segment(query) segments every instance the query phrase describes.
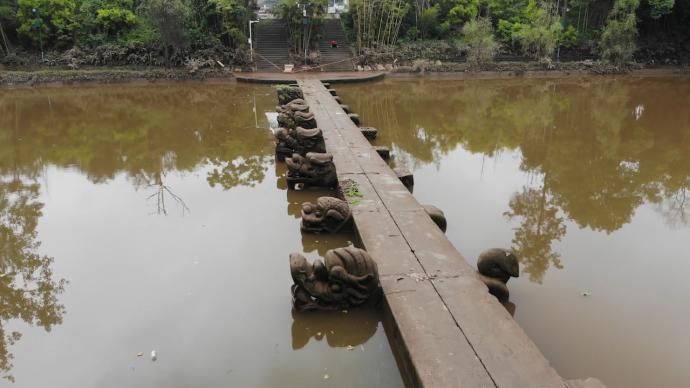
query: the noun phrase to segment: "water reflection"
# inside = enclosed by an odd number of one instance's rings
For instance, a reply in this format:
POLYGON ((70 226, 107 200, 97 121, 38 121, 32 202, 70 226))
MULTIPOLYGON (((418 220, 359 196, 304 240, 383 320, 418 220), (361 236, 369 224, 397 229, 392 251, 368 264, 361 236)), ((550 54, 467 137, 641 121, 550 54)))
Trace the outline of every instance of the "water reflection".
POLYGON ((191 212, 181 195, 164 182, 169 173, 191 173, 204 164, 211 165, 206 178, 209 185, 227 190, 237 186, 253 186, 263 180, 271 160, 270 133, 264 129, 259 129, 250 105, 273 106, 273 89, 231 85, 195 85, 121 86, 0 91, 0 177, 0 233, 0 374, 12 381, 12 354, 9 347, 22 337, 18 331, 6 332, 7 322, 19 320, 48 330, 61 323, 65 308, 58 299, 67 281, 53 277, 53 258, 35 253, 40 244, 36 230, 44 205, 37 200, 41 189, 39 179, 49 166, 76 169, 94 183, 104 183, 123 173, 136 189, 142 189, 144 201, 151 202, 154 214, 168 215, 171 203, 183 215, 191 212))
POLYGON ((208 173, 207 180, 210 185, 228 189, 238 186, 252 186, 264 179, 271 157, 270 132, 263 128, 257 128, 252 110, 255 97, 260 107, 270 107, 275 97, 271 87, 258 88, 242 85, 191 85, 113 86, 106 88, 67 88, 7 91, 0 94, 0 136, 1 140, 0 166, 18 166, 25 175, 36 176, 46 165, 75 166, 95 183, 104 182, 123 172, 137 180, 143 177, 164 176, 168 171, 191 172, 201 164, 210 164, 215 167, 208 173))
POLYGON ((528 273, 531 280, 541 283, 544 274, 551 264, 558 269, 563 268, 560 259, 560 254, 552 250, 553 241, 558 241, 565 235, 566 229, 563 218, 558 216, 558 207, 553 203, 553 199, 546 189, 546 185, 542 185, 541 190, 525 187, 521 193, 515 193, 509 203, 510 211, 503 213, 510 220, 516 220, 521 223, 515 230, 514 237, 512 241, 514 249, 523 266, 523 273, 528 273))
POLYGON ((510 80, 449 82, 441 80, 391 80, 378 84, 341 87, 343 99, 370 125, 381 128, 379 142, 400 151, 397 162, 413 168, 425 164, 438 164, 441 158, 458 147, 493 158, 519 150, 520 169, 528 174, 528 183, 513 195, 504 214, 516 226, 513 243, 532 281, 541 282, 548 267, 562 268, 560 255, 552 246, 566 234, 565 221, 571 221, 583 228, 611 233, 628 224, 638 208, 645 203, 656 204, 657 211, 671 225, 687 228, 689 204, 686 199, 690 184, 690 153, 682 151, 690 148, 690 112, 685 104, 690 93, 690 82, 681 77, 682 83, 677 78, 619 79, 610 78, 550 80, 510 80))
POLYGON ((312 338, 316 341, 322 341, 325 337, 327 344, 331 347, 355 347, 365 343, 376 333, 381 318, 377 312, 371 311, 366 308, 362 308, 339 312, 312 311, 304 312, 292 312, 293 321, 292 328, 292 349, 300 349, 306 346, 312 338))
POLYGON ((37 201, 39 189, 37 184, 25 182, 16 177, 2 177, 0 181, 0 372, 3 378, 14 381, 11 371, 13 356, 9 348, 22 337, 19 331, 7 332, 6 327, 11 320, 20 320, 29 325, 35 325, 49 332, 53 326, 61 324, 65 309, 58 299, 66 284, 66 280, 55 278, 52 271, 53 258, 35 252, 40 244, 37 238, 36 227, 41 216, 43 204, 37 201))

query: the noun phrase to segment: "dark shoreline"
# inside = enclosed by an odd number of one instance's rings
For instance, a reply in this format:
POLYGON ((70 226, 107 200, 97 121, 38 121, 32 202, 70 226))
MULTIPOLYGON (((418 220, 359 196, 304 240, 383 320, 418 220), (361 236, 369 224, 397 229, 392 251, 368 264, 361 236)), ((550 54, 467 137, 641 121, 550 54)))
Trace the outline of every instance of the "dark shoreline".
MULTIPOLYGON (((203 69, 192 73, 183 68, 162 68, 158 67, 138 68, 103 67, 99 68, 68 70, 50 68, 32 71, 12 70, 0 70, 0 88, 73 85, 92 84, 149 83, 162 82, 220 80, 235 80, 235 76, 230 69, 203 69)), ((591 63, 578 62, 576 63, 563 63, 552 69, 540 68, 538 63, 525 64, 501 63, 496 66, 482 69, 470 69, 455 63, 434 64, 422 69, 405 66, 386 71, 387 76, 396 78, 437 77, 460 79, 481 79, 527 77, 538 78, 595 75, 657 75, 690 74, 690 67, 682 66, 671 66, 648 68, 640 67, 619 72, 601 72, 600 68, 591 66, 591 63)))
POLYGON ((0 88, 7 88, 40 86, 53 86, 95 84, 147 83, 183 81, 193 80, 197 81, 208 80, 234 80, 233 73, 228 69, 203 69, 192 73, 183 68, 173 68, 173 69, 157 67, 135 69, 135 68, 105 67, 101 68, 81 69, 76 70, 46 69, 32 71, 12 70, 0 70, 0 88))

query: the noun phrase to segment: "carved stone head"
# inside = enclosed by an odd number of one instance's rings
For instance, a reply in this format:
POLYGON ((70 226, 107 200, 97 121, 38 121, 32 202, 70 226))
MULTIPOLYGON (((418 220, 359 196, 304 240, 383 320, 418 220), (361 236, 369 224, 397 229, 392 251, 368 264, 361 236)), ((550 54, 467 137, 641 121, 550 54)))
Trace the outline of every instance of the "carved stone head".
POLYGON ((335 233, 341 229, 351 221, 351 211, 347 202, 343 200, 333 197, 319 197, 315 203, 305 202, 302 206, 302 216, 301 229, 307 232, 324 233, 335 233))
POLYGON ((294 153, 291 157, 285 159, 288 170, 287 176, 288 186, 293 187, 299 183, 313 186, 326 187, 334 187, 337 183, 337 177, 332 155, 328 153, 314 153, 310 152, 303 156, 294 153))
POLYGON ((352 247, 344 247, 330 250, 326 252, 325 261, 317 260, 312 264, 301 254, 293 252, 290 256, 290 268, 294 284, 292 288, 293 298, 293 305, 296 310, 314 310, 342 309, 364 304, 370 297, 379 291, 379 283, 377 265, 365 250, 352 247))
POLYGON ((321 130, 317 128, 307 129, 298 126, 296 129, 280 128, 274 133, 277 141, 276 148, 276 152, 280 160, 295 153, 302 155, 311 152, 323 153, 326 151, 324 139, 321 130))
POLYGON ((481 253, 477 261, 478 272, 485 276, 498 279, 505 283, 509 280, 510 277, 519 277, 519 263, 517 257, 513 251, 507 249, 497 248, 492 248, 481 253))

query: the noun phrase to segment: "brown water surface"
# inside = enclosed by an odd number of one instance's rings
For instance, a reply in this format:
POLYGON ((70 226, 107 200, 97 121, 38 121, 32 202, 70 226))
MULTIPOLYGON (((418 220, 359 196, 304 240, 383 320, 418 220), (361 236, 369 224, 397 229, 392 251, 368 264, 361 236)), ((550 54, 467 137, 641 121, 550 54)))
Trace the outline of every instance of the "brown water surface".
POLYGON ((690 203, 690 77, 597 77, 554 79, 455 80, 445 79, 391 79, 371 84, 338 86, 339 95, 363 120, 363 124, 379 128, 378 144, 392 147, 395 163, 414 171, 416 199, 443 208, 448 219, 448 237, 472 263, 482 250, 495 246, 514 247, 521 259, 521 277, 509 283, 512 301, 517 305, 516 319, 561 374, 567 378, 598 377, 611 388, 690 387, 690 203))
POLYGON ((298 217, 301 201, 314 200, 321 192, 288 192, 279 178, 284 167, 274 163, 272 138, 263 113, 276 105, 274 88, 230 83, 185 83, 168 85, 78 87, 0 90, 0 375, 0 385, 16 387, 260 387, 357 386, 398 387, 403 384, 376 311, 362 310, 329 314, 296 314, 291 311, 289 252, 304 251, 313 259, 333 247, 346 245, 353 236, 301 236, 298 217))

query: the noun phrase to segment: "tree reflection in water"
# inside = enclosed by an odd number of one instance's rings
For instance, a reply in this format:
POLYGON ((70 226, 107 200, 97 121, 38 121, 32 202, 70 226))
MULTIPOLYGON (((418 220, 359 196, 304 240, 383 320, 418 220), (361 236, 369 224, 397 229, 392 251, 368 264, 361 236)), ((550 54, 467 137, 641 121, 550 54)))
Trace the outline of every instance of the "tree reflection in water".
POLYGON ((437 164, 441 158, 459 146, 470 152, 492 157, 504 151, 517 151, 521 154, 520 169, 544 182, 542 186, 525 185, 509 201, 505 215, 510 222, 518 222, 513 240, 531 280, 540 282, 549 266, 562 267, 559 253, 552 250, 553 243, 566 236, 566 223, 571 222, 582 228, 611 233, 629 223, 639 207, 646 203, 651 203, 670 226, 687 227, 689 217, 690 161, 690 112, 687 108, 687 97, 690 93, 690 82, 683 78, 617 78, 584 78, 528 80, 520 79, 452 81, 427 79, 389 80, 376 84, 340 87, 340 96, 370 125, 379 128, 380 142, 406 154, 399 160, 411 159, 410 169, 420 164, 437 164), (636 108, 641 105, 645 107, 643 112, 636 108))
POLYGON ((9 347, 22 337, 19 332, 6 332, 7 322, 18 319, 47 330, 61 323, 66 308, 57 301, 67 281, 54 278, 52 270, 53 258, 36 253, 39 243, 36 228, 43 204, 38 201, 40 186, 36 183, 49 166, 76 169, 94 183, 104 183, 119 175, 127 177, 135 188, 147 189, 144 199, 153 201, 157 214, 167 214, 170 200, 179 205, 183 213, 190 212, 181 195, 164 183, 171 172, 190 173, 201 169, 206 172, 208 185, 228 190, 238 186, 252 186, 262 181, 272 158, 272 137, 268 130, 257 129, 250 104, 255 93, 259 110, 275 107, 275 92, 270 86, 181 84, 173 85, 122 86, 17 90, 0 93, 0 178, 0 189, 0 373, 11 381, 12 355, 9 347))
POLYGON ((560 259, 560 254, 552 250, 552 243, 559 240, 565 235, 566 229, 563 218, 558 216, 558 207, 553 203, 553 199, 549 197, 545 185, 541 190, 526 188, 520 193, 516 193, 510 201, 509 206, 511 210, 503 214, 510 220, 519 219, 521 222, 519 227, 515 229, 513 241, 513 248, 524 267, 522 271, 529 274, 530 280, 541 283, 545 272, 552 263, 558 269, 563 268, 560 259))
POLYGON ((300 312, 292 311, 293 323, 291 328, 292 338, 292 348, 296 350, 305 347, 313 337, 316 341, 320 341, 325 337, 329 347, 354 347, 366 343, 376 332, 381 320, 380 311, 366 308, 359 308, 344 313, 340 311, 318 311, 300 312))
POLYGON ((0 372, 7 380, 14 381, 11 371, 13 355, 8 348, 22 337, 18 331, 6 332, 5 327, 9 321, 19 319, 30 325, 35 325, 49 332, 54 325, 60 325, 65 308, 58 302, 58 297, 64 290, 66 283, 64 279, 55 280, 51 268, 54 258, 36 253, 40 243, 37 239, 36 227, 41 216, 43 204, 37 201, 39 189, 38 184, 26 183, 16 177, 0 179, 0 372))

